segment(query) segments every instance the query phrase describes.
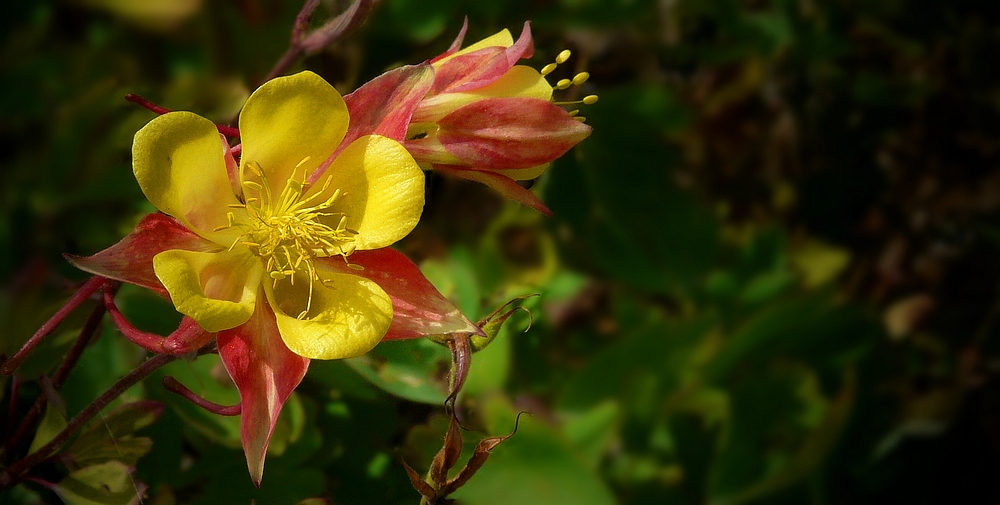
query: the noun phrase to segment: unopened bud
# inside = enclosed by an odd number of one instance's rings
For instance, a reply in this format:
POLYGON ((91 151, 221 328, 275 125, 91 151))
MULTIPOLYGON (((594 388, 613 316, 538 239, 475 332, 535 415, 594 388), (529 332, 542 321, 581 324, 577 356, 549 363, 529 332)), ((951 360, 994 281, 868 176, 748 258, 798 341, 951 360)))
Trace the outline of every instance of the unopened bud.
POLYGON ((529 324, 525 331, 531 326, 531 313, 524 307, 519 305, 509 308, 517 302, 522 301, 530 297, 537 296, 539 294, 530 294, 513 298, 496 309, 477 324, 486 336, 474 335, 470 335, 470 345, 472 352, 477 352, 486 348, 498 335, 503 325, 509 317, 519 310, 525 311, 529 317, 529 324))

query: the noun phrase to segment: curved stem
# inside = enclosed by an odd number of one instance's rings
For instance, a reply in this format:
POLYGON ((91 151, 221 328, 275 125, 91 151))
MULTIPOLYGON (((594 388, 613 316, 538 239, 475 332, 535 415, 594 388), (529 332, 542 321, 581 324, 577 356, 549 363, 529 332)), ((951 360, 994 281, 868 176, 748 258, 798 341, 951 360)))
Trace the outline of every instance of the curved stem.
POLYGON ((162 380, 162 385, 169 391, 179 395, 190 401, 196 405, 210 412, 224 416, 235 416, 241 414, 241 404, 238 403, 231 406, 225 406, 210 401, 197 395, 173 377, 169 376, 165 376, 162 380))
POLYGON ((142 331, 134 327, 120 311, 114 301, 114 293, 105 288, 103 299, 104 305, 116 326, 123 335, 137 345, 152 352, 176 355, 184 355, 199 349, 212 340, 213 334, 205 331, 192 319, 185 317, 176 330, 166 337, 151 333, 142 331))
POLYGON ((12 465, 0 474, 0 487, 9 487, 18 482, 23 474, 46 459, 63 444, 79 429, 97 415, 100 411, 128 389, 162 366, 176 359, 173 355, 158 355, 143 363, 117 382, 76 416, 67 423, 66 427, 44 446, 12 465))

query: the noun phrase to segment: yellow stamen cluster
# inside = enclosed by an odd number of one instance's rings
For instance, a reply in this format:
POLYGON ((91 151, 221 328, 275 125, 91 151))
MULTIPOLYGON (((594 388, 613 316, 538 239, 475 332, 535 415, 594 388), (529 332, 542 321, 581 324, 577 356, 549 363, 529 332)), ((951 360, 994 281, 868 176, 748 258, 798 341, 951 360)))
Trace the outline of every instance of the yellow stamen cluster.
MULTIPOLYGON (((573 86, 582 86, 589 78, 590 74, 587 72, 579 72, 571 79, 560 79, 553 87, 554 90, 565 90, 573 86)), ((561 64, 565 63, 571 57, 571 50, 563 50, 555 57, 555 62, 546 65, 540 70, 541 75, 546 76, 550 74, 561 64)), ((589 95, 580 100, 561 102, 553 102, 557 105, 572 105, 581 104, 590 105, 595 103, 599 100, 597 95, 589 95)), ((569 114, 579 121, 583 122, 586 118, 578 115, 580 110, 576 109, 569 112, 569 114)))
POLYGON ((314 262, 316 258, 340 255, 346 259, 354 250, 354 240, 357 232, 346 227, 347 217, 342 213, 328 211, 342 194, 339 189, 323 201, 318 200, 328 189, 332 179, 328 177, 321 190, 303 198, 310 186, 304 182, 307 175, 304 170, 300 180, 296 177, 298 170, 309 158, 305 158, 296 166, 281 193, 275 198, 270 189, 263 172, 257 164, 252 162, 244 165, 261 181, 248 180, 245 173, 240 173, 244 190, 245 203, 232 205, 238 208, 245 208, 250 219, 247 223, 237 222, 233 212, 228 213, 229 224, 218 230, 235 227, 244 232, 233 244, 230 249, 242 243, 263 260, 275 288, 280 280, 287 279, 294 286, 296 273, 307 273, 309 280, 309 294, 306 308, 297 317, 304 318, 311 308, 314 281, 323 282, 316 270, 314 262), (332 222, 336 220, 336 228, 320 221, 332 222))

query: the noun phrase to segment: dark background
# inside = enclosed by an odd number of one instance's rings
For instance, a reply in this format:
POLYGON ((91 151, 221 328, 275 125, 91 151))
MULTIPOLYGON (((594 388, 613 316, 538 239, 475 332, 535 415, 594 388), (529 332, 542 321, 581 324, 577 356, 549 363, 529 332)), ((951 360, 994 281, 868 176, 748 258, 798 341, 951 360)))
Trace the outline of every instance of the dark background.
MULTIPOLYGON (((422 61, 446 49, 468 15, 470 43, 506 27, 516 34, 531 19, 536 51, 528 64, 540 69, 566 47, 575 55, 551 77, 591 72, 582 94, 597 93, 601 101, 580 111, 595 132, 534 184, 556 215, 550 219, 502 200, 484 187, 430 175, 424 220, 398 247, 419 262, 437 286, 476 319, 517 294, 541 293, 527 302, 534 322, 518 312, 492 347, 476 355, 462 401, 468 453, 483 434, 508 434, 518 410, 532 413, 457 496, 466 504, 1000 503, 1000 343, 997 338, 1000 214, 1000 4, 977 1, 660 0, 436 1, 383 0, 361 30, 292 68, 316 70, 344 93, 393 66, 422 61)), ((56 309, 83 276, 62 260, 61 253, 90 254, 119 240, 150 207, 129 170, 131 137, 153 114, 122 99, 134 92, 164 106, 228 122, 286 48, 298 2, 269 0, 44 1, 5 3, 0 18, 0 351, 9 355, 56 309)), ((154 398, 168 406, 160 420, 139 432, 154 441, 151 452, 138 461, 136 477, 150 486, 146 503, 292 503, 315 496, 346 504, 418 502, 398 458, 425 472, 447 425, 441 406, 448 351, 429 342, 392 342, 349 362, 316 362, 283 414, 260 490, 252 488, 238 444, 238 420, 206 414, 161 389, 158 378, 169 373, 216 402, 233 403, 237 397, 214 356, 172 364, 124 399, 154 398)), ((71 416, 142 359, 142 353, 107 324, 62 393, 71 416)), ((118 296, 124 311, 143 328, 167 334, 179 319, 167 301, 127 287, 118 296)), ((35 376, 52 370, 88 311, 82 310, 18 372, 29 402, 35 376)), ((56 496, 35 483, 0 492, 0 503, 53 502, 56 496)), ((314 27, 347 4, 327 0, 317 11, 314 27)))

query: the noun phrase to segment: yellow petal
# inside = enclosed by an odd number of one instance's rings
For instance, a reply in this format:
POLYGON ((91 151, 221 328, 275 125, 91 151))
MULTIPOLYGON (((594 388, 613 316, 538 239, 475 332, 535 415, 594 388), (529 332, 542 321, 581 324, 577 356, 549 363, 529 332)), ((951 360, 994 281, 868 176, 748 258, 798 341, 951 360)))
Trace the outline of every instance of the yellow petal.
POLYGON ((168 292, 177 310, 193 319, 207 331, 215 332, 235 327, 246 322, 253 313, 257 290, 260 286, 263 269, 259 259, 251 254, 245 247, 238 247, 234 250, 210 253, 181 250, 168 250, 156 255, 153 259, 154 272, 168 292))
MULTIPOLYGON (((331 179, 325 195, 331 194, 336 190, 340 190, 340 196, 329 210, 347 216, 347 228, 357 231, 356 249, 367 250, 389 246, 409 233, 419 220, 424 203, 424 174, 405 148, 397 142, 385 137, 371 135, 357 139, 341 152, 315 187, 324 187, 327 178, 331 179)), ((334 221, 339 220, 339 216, 334 216, 334 221)))
POLYGON ((552 94, 552 87, 542 75, 536 69, 522 65, 515 65, 499 79, 484 87, 476 90, 476 93, 490 97, 511 96, 551 100, 552 94))
MULTIPOLYGON (((249 97, 240 115, 239 127, 243 144, 241 160, 241 169, 249 163, 256 163, 263 172, 274 195, 279 195, 295 169, 296 180, 300 181, 331 155, 344 137, 349 123, 349 116, 345 102, 333 87, 315 73, 305 71, 294 75, 276 78, 264 84, 249 97), (307 161, 296 168, 308 156, 307 161)), ((242 171, 244 177, 250 177, 251 171, 242 171)))
POLYGON ((499 97, 517 97, 536 98, 544 100, 551 100, 552 94, 552 87, 538 71, 530 67, 517 64, 495 81, 486 86, 467 92, 445 93, 424 99, 413 117, 413 122, 435 122, 442 118, 449 113, 465 105, 484 98, 499 97))
POLYGON ((496 172, 516 180, 532 180, 537 178, 549 168, 550 164, 546 163, 538 166, 521 169, 517 169, 497 170, 496 172))
POLYGON ((456 54, 465 54, 487 47, 499 46, 504 48, 509 47, 514 43, 511 33, 506 29, 504 29, 493 35, 483 39, 457 52, 456 54))
POLYGON ((355 275, 323 271, 319 274, 325 281, 313 281, 311 305, 300 320, 297 316, 307 309, 309 294, 309 284, 307 275, 299 275, 294 286, 286 281, 281 281, 273 289, 269 284, 265 284, 265 291, 276 316, 277 325, 285 345, 298 355, 313 359, 338 359, 359 356, 369 351, 384 337, 392 321, 393 310, 391 299, 375 282, 355 275))
POLYGON ((224 148, 215 125, 211 121, 189 112, 171 112, 155 118, 136 133, 132 149, 134 173, 142 191, 155 207, 178 220, 187 227, 202 236, 228 247, 238 234, 212 232, 217 227, 227 225, 227 204, 238 204, 229 181, 224 160, 224 148))
POLYGON ((435 68, 439 68, 444 63, 457 56, 470 53, 483 48, 497 46, 506 48, 512 46, 514 42, 511 34, 508 29, 504 29, 499 32, 491 36, 481 40, 473 44, 437 61, 432 64, 435 68))

